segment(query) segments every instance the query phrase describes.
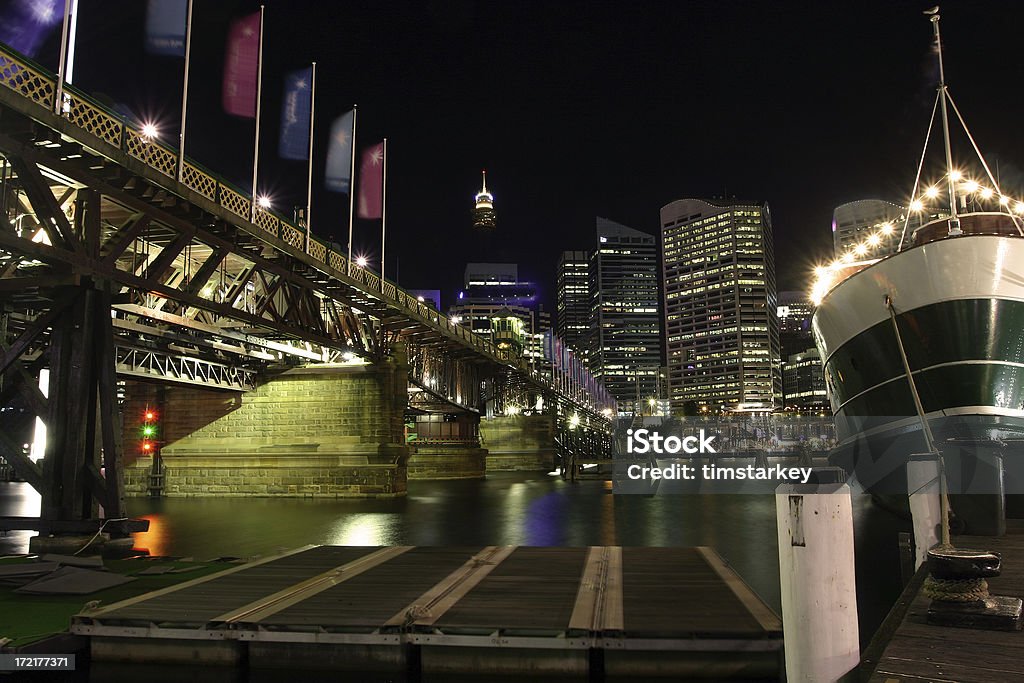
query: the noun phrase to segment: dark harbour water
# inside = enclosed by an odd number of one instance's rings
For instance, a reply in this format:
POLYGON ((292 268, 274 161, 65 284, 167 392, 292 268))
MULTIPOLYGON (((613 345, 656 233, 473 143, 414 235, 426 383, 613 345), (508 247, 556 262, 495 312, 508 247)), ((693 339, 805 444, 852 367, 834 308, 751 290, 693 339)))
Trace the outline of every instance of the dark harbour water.
MULTIPOLYGON (((227 555, 241 557, 270 554, 307 544, 380 545, 696 546, 712 546, 775 611, 781 612, 774 494, 769 493, 666 495, 650 496, 612 495, 609 482, 594 480, 572 483, 537 473, 500 473, 482 481, 410 482, 408 498, 393 500, 345 500, 245 498, 197 498, 128 499, 129 514, 150 519, 150 532, 136 535, 136 546, 155 554, 208 559, 227 555)), ((861 640, 865 646, 901 590, 897 532, 911 530, 909 523, 876 506, 867 495, 853 496, 861 640)), ((0 515, 38 515, 38 496, 24 483, 0 483, 0 515)), ((0 538, 0 555, 27 552, 28 532, 15 532, 0 538)))

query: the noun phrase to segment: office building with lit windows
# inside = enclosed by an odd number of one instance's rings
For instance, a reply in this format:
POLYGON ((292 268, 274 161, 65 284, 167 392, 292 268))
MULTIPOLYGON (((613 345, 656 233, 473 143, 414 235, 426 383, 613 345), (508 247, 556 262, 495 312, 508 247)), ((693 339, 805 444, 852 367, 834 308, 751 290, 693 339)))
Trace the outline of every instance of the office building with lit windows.
POLYGON ((551 328, 550 311, 546 311, 538 299, 537 285, 520 279, 516 263, 468 263, 464 275, 464 288, 459 291, 457 303, 449 308, 449 317, 454 323, 463 325, 484 338, 495 339, 495 319, 515 318, 523 323, 516 328, 523 336, 521 353, 532 361, 542 357, 542 338, 545 331, 551 328))
POLYGON ((731 200, 681 199, 661 208, 663 273, 663 298, 670 407, 675 415, 702 410, 768 410, 780 403, 782 390, 773 243, 769 211, 766 203, 731 200))
POLYGON ((795 291, 779 291, 776 310, 779 323, 779 330, 781 357, 785 360, 791 355, 803 352, 814 345, 811 326, 814 309, 807 292, 795 291))
POLYGON ((812 346, 799 353, 787 356, 782 368, 784 396, 784 402, 787 409, 806 410, 828 410, 828 402, 822 362, 817 348, 812 346))
POLYGON ((814 308, 806 292, 794 291, 783 291, 778 293, 777 318, 778 316, 783 380, 783 405, 786 409, 807 410, 824 408, 827 403, 822 361, 814 346, 811 324, 814 308))
POLYGON ((589 346, 590 323, 592 302, 590 286, 590 254, 585 251, 564 251, 561 256, 558 266, 556 288, 557 335, 583 359, 589 346))
POLYGON ((598 244, 591 258, 590 276, 592 297, 591 320, 592 345, 588 357, 591 372, 617 400, 620 412, 634 413, 657 395, 658 372, 662 363, 659 300, 657 243, 655 237, 603 218, 596 218, 598 244))
MULTIPOLYGON (((880 243, 871 247, 871 258, 877 258, 897 252, 907 212, 906 208, 888 201, 877 199, 865 199, 846 203, 835 208, 833 214, 832 229, 835 258, 839 259, 875 233, 880 243), (889 226, 884 230, 880 229, 884 226, 889 226)), ((911 229, 918 227, 919 223, 916 218, 912 222, 911 229)))

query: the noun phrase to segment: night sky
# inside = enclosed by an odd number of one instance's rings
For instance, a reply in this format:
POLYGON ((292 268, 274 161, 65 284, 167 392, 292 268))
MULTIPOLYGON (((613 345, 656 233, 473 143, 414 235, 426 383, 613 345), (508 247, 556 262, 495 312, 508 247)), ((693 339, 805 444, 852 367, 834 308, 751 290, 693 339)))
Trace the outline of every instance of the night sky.
MULTIPOLYGON (((808 269, 831 251, 831 211, 839 203, 872 196, 900 201, 909 194, 938 81, 925 2, 558 2, 443 0, 423 3, 266 0, 263 126, 260 182, 285 216, 305 198, 305 163, 277 159, 277 129, 283 73, 318 61, 317 131, 313 223, 316 234, 345 243, 348 199, 323 190, 322 176, 329 122, 358 102, 358 147, 388 138, 388 276, 408 288, 442 288, 446 304, 455 296, 468 260, 517 261, 522 275, 541 283, 546 301, 553 302, 555 267, 561 250, 593 248, 595 215, 657 234, 660 207, 674 199, 725 195, 769 201, 774 223, 780 289, 804 287, 808 269), (498 217, 498 232, 485 242, 471 233, 470 211, 482 168, 486 167, 498 217)), ((990 164, 998 162, 1004 190, 1020 193, 1024 152, 1020 113, 1024 89, 1021 4, 959 1, 943 4, 942 25, 950 89, 990 164)), ((182 61, 143 53, 144 1, 82 0, 75 84, 159 121, 166 140, 176 143, 182 61)), ((258 8, 258 2, 196 0, 187 154, 247 189, 250 183, 253 123, 222 114, 220 92, 227 21, 258 8)), ((356 221, 356 252, 379 254, 379 223, 356 221)), ((54 36, 38 60, 54 69, 57 40, 54 36)))

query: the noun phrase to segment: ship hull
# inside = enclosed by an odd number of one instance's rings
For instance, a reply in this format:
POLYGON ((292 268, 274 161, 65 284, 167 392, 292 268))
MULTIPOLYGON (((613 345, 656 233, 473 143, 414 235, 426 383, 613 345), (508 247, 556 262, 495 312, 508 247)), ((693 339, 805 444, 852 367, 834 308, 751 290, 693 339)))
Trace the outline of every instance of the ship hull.
POLYGON ((874 492, 907 493, 903 467, 909 455, 927 450, 885 299, 892 298, 903 343, 923 408, 940 449, 956 460, 954 468, 972 473, 956 483, 975 493, 1024 493, 1024 279, 1024 238, 993 235, 967 235, 931 242, 905 250, 866 267, 834 287, 822 301, 813 319, 813 330, 821 354, 839 442, 834 459, 874 492))

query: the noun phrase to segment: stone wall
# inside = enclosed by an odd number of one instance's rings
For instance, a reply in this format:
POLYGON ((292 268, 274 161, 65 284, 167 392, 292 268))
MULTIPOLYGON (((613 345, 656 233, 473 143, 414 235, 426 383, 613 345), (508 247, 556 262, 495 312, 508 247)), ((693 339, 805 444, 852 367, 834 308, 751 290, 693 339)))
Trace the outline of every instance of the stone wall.
POLYGON ((451 444, 432 443, 428 444, 413 444, 408 464, 408 479, 413 480, 478 479, 485 478, 487 451, 476 444, 451 444))
POLYGON ((245 394, 130 383, 124 414, 127 495, 147 495, 151 458, 139 456, 141 415, 147 405, 157 410, 165 475, 164 496, 271 496, 394 497, 406 494, 408 448, 404 444, 404 411, 407 400, 406 366, 389 361, 375 365, 353 366, 314 366, 287 371, 245 394))
POLYGON ((518 415, 496 417, 482 420, 480 424, 481 444, 487 451, 487 471, 550 471, 554 468, 555 458, 555 418, 550 415, 518 415))

